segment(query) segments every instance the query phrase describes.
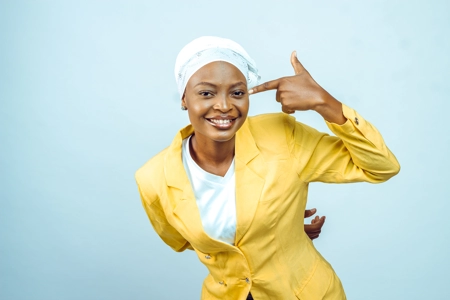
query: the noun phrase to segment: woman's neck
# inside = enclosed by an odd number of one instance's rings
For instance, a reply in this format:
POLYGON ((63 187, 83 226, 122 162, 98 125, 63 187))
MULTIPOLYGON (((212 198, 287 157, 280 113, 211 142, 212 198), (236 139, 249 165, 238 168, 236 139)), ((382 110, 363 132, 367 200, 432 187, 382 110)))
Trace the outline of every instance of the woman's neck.
POLYGON ((232 162, 234 157, 235 141, 235 137, 228 141, 224 142, 219 142, 204 138, 200 135, 194 135, 191 138, 189 144, 191 156, 196 163, 205 171, 223 177, 227 172, 232 162))

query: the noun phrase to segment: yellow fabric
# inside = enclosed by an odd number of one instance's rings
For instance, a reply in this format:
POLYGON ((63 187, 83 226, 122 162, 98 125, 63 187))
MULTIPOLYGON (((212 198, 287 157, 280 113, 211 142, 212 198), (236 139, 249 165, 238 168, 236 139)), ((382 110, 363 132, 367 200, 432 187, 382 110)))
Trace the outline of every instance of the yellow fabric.
POLYGON ((340 183, 363 181, 377 183, 385 181, 399 172, 400 167, 394 155, 390 152, 377 130, 353 110, 343 104, 343 111, 348 120, 344 125, 326 124, 338 137, 330 136, 298 122, 293 117, 280 113, 249 117, 236 135, 235 159, 237 228, 235 246, 210 238, 203 230, 195 198, 182 164, 181 147, 182 140, 193 133, 193 128, 188 126, 180 131, 170 146, 154 157, 136 172, 136 177, 143 205, 154 228, 164 242, 176 251, 195 250, 201 262, 208 268, 210 273, 205 280, 202 289, 202 299, 245 299, 250 290, 255 299, 300 299, 304 300, 329 299, 346 299, 340 280, 326 260, 319 254, 301 226, 307 199, 308 183, 315 181, 340 183))

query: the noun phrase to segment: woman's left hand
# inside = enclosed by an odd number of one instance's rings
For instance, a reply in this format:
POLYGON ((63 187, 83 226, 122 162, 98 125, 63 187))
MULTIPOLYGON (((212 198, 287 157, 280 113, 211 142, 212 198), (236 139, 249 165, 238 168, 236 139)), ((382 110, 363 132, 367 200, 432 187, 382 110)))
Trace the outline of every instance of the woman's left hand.
POLYGON ((345 123, 346 119, 343 115, 342 110, 342 104, 331 95, 317 83, 299 61, 294 50, 291 55, 291 63, 295 72, 295 76, 289 76, 266 82, 260 85, 256 86, 249 90, 249 94, 254 94, 270 90, 276 89, 276 101, 281 103, 282 111, 289 114, 299 111, 314 110, 323 116, 327 121, 339 124, 345 123))
MULTIPOLYGON (((311 220, 311 224, 304 224, 304 229, 306 233, 311 240, 313 240, 319 237, 320 233, 325 221, 325 216, 320 217, 316 216, 315 218, 311 220)), ((316 208, 315 210, 314 208, 309 210, 305 210, 305 216, 303 217, 307 218, 310 217, 316 213, 316 208)))

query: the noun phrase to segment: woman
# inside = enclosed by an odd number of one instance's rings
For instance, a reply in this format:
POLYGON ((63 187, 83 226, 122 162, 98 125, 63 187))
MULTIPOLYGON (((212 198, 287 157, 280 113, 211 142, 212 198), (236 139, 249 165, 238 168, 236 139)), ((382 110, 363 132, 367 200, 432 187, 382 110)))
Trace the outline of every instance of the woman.
POLYGON ((182 49, 177 59, 175 72, 183 110, 187 110, 191 124, 180 130, 170 146, 147 162, 135 175, 144 207, 155 230, 164 241, 176 251, 194 250, 210 272, 203 284, 201 299, 263 299, 345 299, 345 294, 339 279, 329 264, 319 253, 298 223, 303 218, 309 182, 317 181, 338 183, 363 181, 377 183, 385 181, 399 172, 399 164, 387 147, 378 131, 355 111, 339 102, 315 82, 298 60, 295 51, 290 58, 296 75, 275 80, 256 86, 258 75, 255 64, 242 47, 232 41, 214 37, 203 37, 193 41, 182 49), (276 88, 276 100, 280 102, 283 113, 267 114, 248 118, 249 95, 276 88), (313 110, 319 113, 336 136, 330 136, 298 122, 288 114, 300 110, 313 110))

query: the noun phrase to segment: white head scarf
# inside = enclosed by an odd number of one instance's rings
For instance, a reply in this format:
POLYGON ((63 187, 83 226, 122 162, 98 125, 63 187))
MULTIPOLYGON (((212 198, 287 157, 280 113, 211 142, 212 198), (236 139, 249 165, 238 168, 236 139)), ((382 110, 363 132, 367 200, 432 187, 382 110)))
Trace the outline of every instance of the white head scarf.
POLYGON ((182 98, 188 81, 193 74, 205 65, 215 61, 224 61, 232 64, 240 70, 247 80, 247 87, 251 88, 257 85, 260 78, 255 62, 239 44, 231 40, 223 38, 210 36, 204 36, 194 40, 185 46, 180 52, 177 57, 175 67, 175 76, 180 97, 182 98))

